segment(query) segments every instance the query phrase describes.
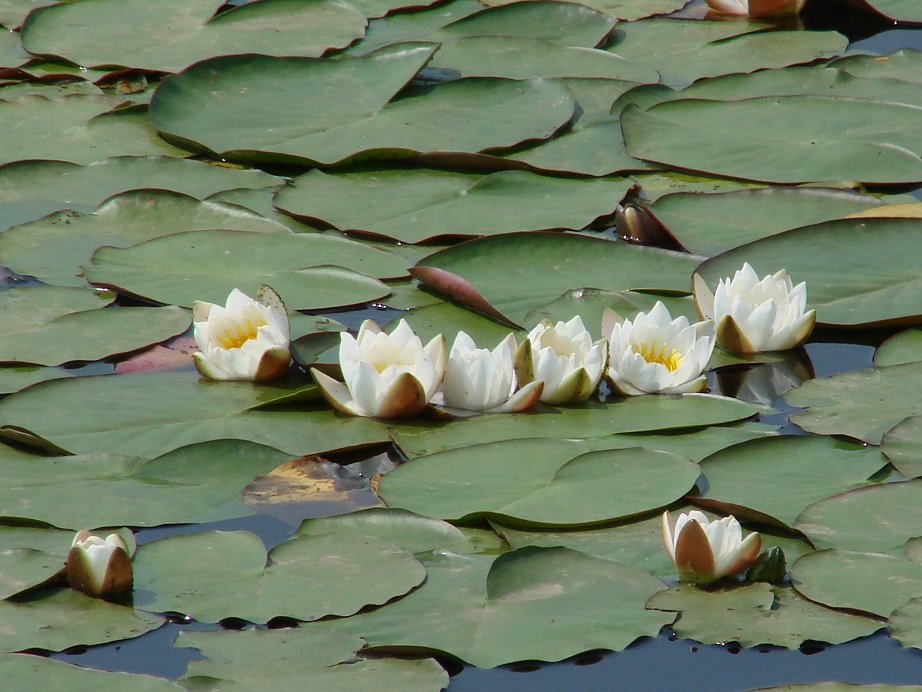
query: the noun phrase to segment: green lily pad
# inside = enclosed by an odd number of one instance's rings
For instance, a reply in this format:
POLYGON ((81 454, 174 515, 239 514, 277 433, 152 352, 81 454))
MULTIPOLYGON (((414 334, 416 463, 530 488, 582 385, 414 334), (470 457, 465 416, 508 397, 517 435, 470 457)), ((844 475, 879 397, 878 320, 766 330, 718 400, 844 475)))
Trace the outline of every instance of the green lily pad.
POLYGON ((891 613, 889 620, 889 634, 904 646, 918 649, 922 649, 922 596, 912 599, 891 613))
POLYGON ((357 535, 373 536, 389 541, 410 552, 419 553, 436 550, 449 550, 456 553, 480 553, 501 548, 503 543, 494 532, 481 529, 458 528, 446 522, 397 508, 380 508, 376 507, 340 515, 306 519, 295 532, 294 536, 313 536, 346 532, 357 535))
MULTIPOLYGON (((524 331, 514 329, 487 318, 476 312, 450 303, 441 302, 415 309, 404 317, 401 315, 392 320, 389 326, 395 326, 398 319, 405 319, 417 335, 426 343, 439 334, 445 335, 446 341, 450 345, 459 331, 464 331, 482 348, 493 348, 511 332, 521 341, 525 335, 524 331)), ((570 319, 571 315, 565 319, 570 319)))
MULTIPOLYGON (((54 581, 57 575, 63 570, 66 558, 74 538, 74 531, 60 531, 52 529, 10 526, 2 525, 0 531, 0 599, 7 599, 31 588, 54 581)), ((24 464, 28 463, 28 455, 14 450, 4 449, 4 456, 18 456, 19 463, 24 464)))
POLYGON ((916 83, 922 83, 922 79, 919 75, 919 67, 922 62, 922 54, 919 50, 904 48, 891 53, 882 61, 878 55, 856 54, 842 56, 831 62, 835 68, 858 77, 887 78, 916 83))
POLYGON ((764 185, 750 182, 716 178, 670 171, 655 171, 634 174, 630 177, 640 186, 639 194, 642 200, 652 202, 668 194, 688 192, 707 193, 717 193, 756 188, 764 188, 764 185))
POLYGON ((896 425, 883 436, 881 444, 881 450, 899 472, 908 478, 918 477, 922 476, 922 416, 911 416, 896 425))
POLYGON ((349 4, 358 9, 369 19, 382 17, 402 9, 416 9, 428 7, 435 4, 436 0, 352 0, 349 4))
POLYGON ((748 180, 782 183, 840 180, 857 180, 869 183, 922 182, 922 160, 918 140, 914 135, 922 126, 922 112, 916 107, 897 103, 868 101, 837 97, 803 96, 771 96, 729 102, 683 99, 657 104, 646 110, 630 105, 620 114, 626 149, 632 156, 671 167, 748 180), (716 127, 712 123, 736 122, 732 129, 716 127))
POLYGON ((51 4, 53 0, 0 0, 0 25, 10 29, 16 29, 20 27, 23 21, 30 11, 36 7, 51 4))
POLYGON ((805 509, 797 518, 794 527, 808 536, 818 548, 839 548, 845 550, 903 555, 904 545, 908 539, 922 535, 916 513, 922 497, 922 479, 903 482, 887 483, 845 492, 817 502, 805 509))
POLYGON ((922 400, 919 396, 919 383, 922 378, 922 362, 842 373, 831 377, 808 381, 784 397, 789 404, 808 409, 790 417, 791 422, 813 433, 846 435, 873 444, 880 444, 883 435, 903 419, 913 415, 922 415, 922 400))
MULTIPOLYGON (((630 60, 649 66, 661 74, 663 83, 677 87, 683 87, 700 78, 805 63, 839 53, 846 48, 847 38, 835 32, 812 31, 807 33, 796 31, 776 31, 756 33, 763 25, 749 23, 651 18, 623 25, 623 38, 608 49, 630 60)), ((728 135, 724 128, 715 128, 728 135)))
POLYGON ((433 659, 362 658, 360 652, 364 644, 360 638, 340 633, 288 628, 280 630, 259 630, 212 632, 181 631, 177 639, 177 646, 196 648, 204 655, 204 660, 193 660, 181 680, 190 689, 228 685, 258 690, 270 678, 273 684, 298 689, 307 682, 316 689, 373 692, 384 688, 412 692, 436 692, 448 686, 448 673, 433 659))
POLYGON ((495 79, 469 79, 442 84, 431 90, 387 103, 432 55, 433 46, 416 44, 388 47, 364 57, 323 60, 253 56, 234 56, 204 61, 162 82, 151 102, 151 120, 165 134, 229 159, 334 164, 356 157, 403 158, 416 153, 439 151, 470 153, 516 145, 524 140, 548 138, 572 117, 574 109, 573 97, 563 85, 541 80, 523 82, 495 79), (289 114, 296 111, 300 116, 293 122, 289 114), (314 95, 322 91, 326 96, 320 100, 314 95))
POLYGON ((166 235, 125 248, 103 247, 96 251, 84 270, 88 281, 162 303, 191 306, 197 299, 223 305, 231 290, 238 288, 252 296, 260 284, 268 284, 281 296, 290 310, 317 309, 359 304, 386 296, 390 290, 372 275, 390 278, 405 276, 406 264, 399 258, 346 239, 314 234, 266 233, 208 230, 166 235))
MULTIPOLYGON (((682 0, 590 0, 586 5, 622 20, 631 21, 654 15, 668 14, 682 8, 686 3, 682 0)), ((483 4, 490 6, 510 4, 521 0, 486 0, 483 4)))
POLYGON ((261 623, 279 615, 310 621, 328 615, 351 615, 366 605, 381 604, 406 593, 426 579, 426 570, 412 555, 388 542, 370 537, 335 534, 297 538, 282 543, 267 554, 260 539, 253 534, 240 531, 212 532, 172 536, 141 546, 134 560, 135 606, 150 611, 177 611, 211 623, 231 616, 261 623), (364 578, 373 571, 375 579, 364 578))
POLYGON ((486 517, 526 524, 552 526, 594 524, 626 518, 668 505, 689 491, 700 474, 697 464, 675 454, 638 448, 597 451, 584 453, 571 441, 516 440, 472 446, 421 457, 396 469, 380 480, 378 492, 387 505, 450 520, 463 520, 486 517))
POLYGON ((127 67, 166 72, 174 72, 203 59, 229 53, 253 53, 277 55, 320 56, 329 49, 342 48, 364 35, 366 21, 364 15, 346 3, 324 0, 293 2, 289 0, 261 0, 215 15, 224 1, 197 2, 192 6, 182 0, 162 0, 155 5, 143 0, 88 0, 81 4, 63 3, 41 8, 30 14, 21 31, 23 46, 34 54, 64 59, 85 67, 127 67))
POLYGON ((88 669, 62 661, 50 659, 39 656, 16 654, 0 655, 0 675, 10 689, 54 689, 83 690, 117 689, 124 692, 180 692, 184 689, 177 684, 164 678, 147 675, 88 669))
POLYGON ((922 233, 917 219, 857 218, 830 221, 785 232, 730 250, 705 262, 696 270, 714 290, 720 279, 732 276, 745 262, 749 262, 761 277, 785 267, 794 282, 806 281, 808 308, 816 309, 818 323, 839 326, 887 326, 919 323, 922 319, 922 307, 915 298, 916 292, 922 289, 922 283, 913 249, 922 245, 922 233))
POLYGON ((65 290, 81 290, 47 287, 35 287, 23 290, 24 296, 10 296, 11 300, 4 300, 9 294, 0 294, 0 311, 7 316, 21 315, 21 319, 12 324, 0 346, 0 361, 46 365, 57 365, 74 361, 95 361, 114 355, 134 351, 168 339, 182 333, 188 329, 191 319, 189 312, 175 306, 156 308, 129 307, 87 310, 42 319, 40 311, 65 290))
POLYGON ((601 325, 603 312, 607 307, 622 316, 631 318, 639 311, 649 312, 659 300, 668 308, 673 318, 684 315, 692 322, 698 321, 694 300, 691 296, 669 296, 631 291, 608 291, 590 288, 579 288, 568 291, 556 299, 529 312, 524 319, 525 327, 533 327, 543 319, 547 319, 554 323, 568 320, 575 315, 580 315, 584 322, 594 334, 596 325, 601 325))
POLYGON ((860 9, 872 12, 894 22, 917 23, 922 23, 922 8, 910 0, 850 0, 851 4, 855 5, 860 9))
POLYGON ((10 394, 42 381, 71 377, 72 375, 66 371, 58 368, 33 366, 14 366, 0 368, 0 394, 10 394))
POLYGON ((151 526, 245 516, 253 513, 240 502, 240 492, 256 477, 270 471, 288 459, 290 455, 267 446, 238 440, 222 439, 183 447, 151 460, 107 454, 23 458, 3 453, 0 457, 0 516, 45 522, 59 527, 76 529, 123 525, 151 526))
MULTIPOLYGON (((277 186, 284 180, 256 170, 237 170, 188 159, 180 159, 169 156, 123 156, 104 160, 85 166, 59 161, 20 161, 0 167, 0 227, 6 228, 38 219, 54 212, 69 209, 85 213, 92 212, 108 198, 127 190, 150 188, 170 190, 203 199, 220 191, 233 188, 264 188, 277 186)), ((4 248, 3 256, 8 258, 8 251, 4 248)))
POLYGON ((0 164, 29 159, 53 159, 85 164, 116 156, 141 156, 160 155, 185 156, 185 152, 170 145, 160 138, 150 124, 146 112, 135 110, 109 112, 119 102, 108 97, 85 95, 73 95, 58 99, 49 99, 42 96, 27 96, 11 101, 0 101, 0 123, 5 133, 0 149, 0 164))
POLYGON ((915 328, 906 330, 886 340, 879 346, 874 355, 874 364, 880 367, 914 362, 922 360, 922 328, 915 328))
MULTIPOLYGON (((739 421, 758 413, 760 407, 729 398, 698 394, 691 395, 630 397, 606 404, 589 402, 579 407, 539 408, 523 414, 485 415, 439 424, 417 422, 394 425, 390 429, 396 442, 408 456, 415 457, 461 447, 508 440, 544 438, 575 439, 613 435, 617 433, 635 433, 659 431, 679 431, 683 429, 739 421)), ((0 403, 0 423, 4 404, 0 403)), ((642 444, 638 442, 624 445, 642 444)))
POLYGON ((41 448, 61 449, 74 454, 95 454, 102 451, 151 459, 186 445, 225 438, 247 440, 279 449, 293 456, 319 453, 328 450, 388 442, 387 428, 377 421, 361 418, 343 418, 327 408, 307 409, 294 405, 273 410, 256 408, 291 394, 318 396, 314 386, 293 388, 239 382, 213 382, 201 379, 195 371, 153 371, 121 375, 73 378, 38 384, 0 401, 0 436, 16 439, 41 448))
POLYGON ((808 505, 840 492, 869 484, 868 479, 888 463, 878 449, 842 442, 826 437, 778 436, 744 442, 719 451, 701 461, 701 470, 707 480, 706 492, 694 499, 695 503, 713 510, 729 513, 789 529, 799 515, 808 505))
POLYGON ((591 180, 551 178, 524 171, 503 171, 487 175, 420 170, 382 170, 336 175, 314 170, 293 180, 293 185, 283 188, 275 198, 275 206, 292 215, 320 220, 341 230, 366 232, 408 243, 417 243, 445 236, 477 236, 529 230, 582 229, 601 216, 611 214, 632 185, 629 181, 614 179, 591 180))
POLYGON ((884 618, 916 596, 922 596, 922 565, 891 555, 832 549, 808 554, 798 559, 791 567, 791 577, 797 591, 810 600, 831 607, 863 612, 884 618))
POLYGON ((650 608, 681 612, 680 618, 672 627, 679 637, 693 639, 705 644, 715 644, 735 641, 745 647, 767 644, 789 648, 796 648, 805 641, 819 641, 837 644, 872 634, 883 626, 881 622, 865 617, 835 611, 815 604, 803 598, 790 588, 772 587, 765 582, 713 591, 707 591, 688 584, 680 584, 670 590, 655 594, 646 605, 650 608))
MULTIPOLYGON (((607 290, 652 289, 689 293, 691 272, 697 261, 690 255, 570 233, 534 234, 512 233, 478 239, 434 253, 415 266, 413 274, 430 267, 453 273, 470 282, 489 304, 514 323, 521 324, 527 312, 556 299, 571 288, 590 287, 607 290)), ((423 281, 432 286, 431 278, 423 281)))
POLYGON ((161 617, 89 597, 68 588, 43 594, 33 599, 15 602, 6 600, 0 602, 0 649, 10 651, 37 648, 58 651, 72 646, 99 644, 133 638, 158 628, 164 622, 161 617))
POLYGON ((0 85, 0 97, 4 100, 12 100, 30 95, 37 95, 52 99, 77 94, 99 96, 105 94, 103 90, 90 82, 80 81, 58 84, 53 84, 24 82, 0 85))
POLYGON ((766 188, 711 194, 681 193, 662 196, 649 208, 687 250, 698 254, 712 256, 753 241, 791 229, 838 218, 870 208, 881 207, 882 203, 875 197, 845 190, 818 188, 766 188), (740 223, 740 219, 746 219, 746 223, 740 223))
POLYGON ((645 610, 642 603, 666 585, 643 571, 618 562, 597 558, 564 548, 522 548, 496 557, 437 553, 422 557, 429 574, 423 587, 384 608, 345 619, 312 624, 309 628, 327 628, 359 635, 373 647, 408 647, 425 651, 441 651, 483 668, 528 659, 555 661, 592 649, 621 650, 639 637, 657 635, 661 627, 672 622, 674 615, 645 610))

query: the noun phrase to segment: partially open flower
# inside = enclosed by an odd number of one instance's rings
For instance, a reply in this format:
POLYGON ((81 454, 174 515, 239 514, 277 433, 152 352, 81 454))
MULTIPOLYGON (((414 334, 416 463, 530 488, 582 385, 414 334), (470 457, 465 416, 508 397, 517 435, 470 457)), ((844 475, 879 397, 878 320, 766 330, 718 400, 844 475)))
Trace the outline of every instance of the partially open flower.
POLYGON ((741 16, 760 17, 767 17, 798 14, 807 0, 706 0, 707 4, 718 13, 741 16))
POLYGON ((122 602, 130 599, 133 586, 132 566, 128 548, 123 538, 117 534, 109 534, 105 540, 82 529, 76 535, 66 560, 65 570, 70 587, 92 597, 115 602, 122 602))
POLYGON ((553 327, 547 319, 534 327, 516 353, 516 374, 521 385, 537 380, 545 382, 540 401, 549 404, 563 404, 584 401, 596 390, 604 373, 607 356, 604 338, 594 342, 580 317, 576 316, 567 322, 559 321, 553 327))
POLYGON ((197 368, 204 377, 215 380, 243 380, 263 382, 279 378, 286 370, 290 361, 288 316, 284 305, 275 292, 267 286, 261 286, 254 301, 236 288, 230 293, 224 307, 197 300, 193 306, 194 337, 200 351, 192 355, 197 368))
POLYGON ((749 567, 758 555, 761 548, 761 536, 757 533, 752 533, 743 540, 741 525, 732 515, 710 522, 701 511, 693 510, 687 514, 682 513, 671 527, 668 511, 662 515, 662 531, 665 548, 677 568, 680 580, 700 584, 708 584, 726 576, 735 576, 749 567))
POLYGON ((412 416, 423 410, 439 388, 445 372, 447 356, 447 349, 444 336, 439 335, 425 345, 402 318, 391 334, 385 334, 371 319, 363 322, 356 337, 344 331, 341 335, 339 359, 345 383, 339 382, 316 369, 311 371, 327 401, 336 409, 349 414, 359 416, 388 418, 412 416))
POLYGON ((806 311, 806 282, 794 286, 785 269, 760 279, 748 262, 729 279, 720 279, 716 292, 712 293, 700 274, 694 276, 695 299, 700 315, 715 320, 717 341, 723 347, 738 353, 750 353, 793 349, 803 343, 812 331, 816 320, 816 310, 806 311))
POLYGON ((713 322, 707 321, 691 325, 685 315, 673 319, 664 304, 658 301, 649 313, 639 312, 634 320, 622 320, 608 310, 603 320, 611 324, 609 368, 607 374, 611 386, 621 394, 636 395, 652 393, 684 393, 701 391, 707 384, 703 374, 714 347, 713 322))
POLYGON ((513 412, 525 410, 537 403, 544 386, 542 381, 534 381, 516 391, 516 378, 514 370, 514 357, 517 346, 514 336, 510 333, 493 351, 477 348, 471 337, 461 330, 457 335, 450 351, 442 389, 442 402, 446 407, 471 411, 500 412, 513 412))

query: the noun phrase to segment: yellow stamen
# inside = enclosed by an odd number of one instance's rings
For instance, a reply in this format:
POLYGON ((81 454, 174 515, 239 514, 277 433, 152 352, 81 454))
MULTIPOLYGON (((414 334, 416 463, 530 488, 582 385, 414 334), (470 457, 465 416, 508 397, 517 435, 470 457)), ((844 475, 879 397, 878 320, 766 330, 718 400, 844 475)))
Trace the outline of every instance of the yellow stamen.
POLYGON ((639 354, 649 363, 658 363, 663 365, 671 372, 677 370, 681 365, 683 358, 683 354, 679 352, 673 347, 667 355, 668 344, 664 343, 660 345, 649 343, 633 344, 633 351, 639 354))
POLYGON ((267 325, 267 321, 259 314, 254 317, 248 317, 236 322, 233 322, 223 333, 216 335, 218 343, 225 349, 239 348, 249 340, 257 338, 259 327, 267 325))

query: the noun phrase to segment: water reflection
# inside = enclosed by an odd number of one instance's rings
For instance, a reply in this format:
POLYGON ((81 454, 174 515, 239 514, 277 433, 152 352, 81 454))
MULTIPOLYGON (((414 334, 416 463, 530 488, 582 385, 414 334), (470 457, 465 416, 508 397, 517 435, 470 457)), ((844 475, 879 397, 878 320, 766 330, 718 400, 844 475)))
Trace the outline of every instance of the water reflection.
POLYGON ((786 393, 798 387, 804 382, 815 377, 815 372, 812 361, 806 350, 801 348, 784 353, 784 359, 777 362, 758 364, 752 366, 723 368, 716 373, 716 393, 759 405, 777 408, 784 405, 782 398, 786 393))

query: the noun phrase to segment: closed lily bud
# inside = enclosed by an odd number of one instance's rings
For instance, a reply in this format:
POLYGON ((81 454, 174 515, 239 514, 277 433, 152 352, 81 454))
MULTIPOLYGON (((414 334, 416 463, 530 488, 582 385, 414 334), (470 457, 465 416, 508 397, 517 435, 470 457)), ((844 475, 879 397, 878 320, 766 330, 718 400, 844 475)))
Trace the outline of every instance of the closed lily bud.
POLYGON ((706 0, 709 7, 719 13, 739 16, 760 17, 767 17, 798 14, 807 0, 706 0))
POLYGON ((130 600, 133 586, 133 574, 129 551, 124 539, 118 534, 110 534, 104 539, 82 530, 76 534, 66 560, 65 569, 70 587, 92 597, 114 602, 124 602, 130 600))
POLYGON ((287 310, 278 295, 268 286, 261 286, 254 301, 238 289, 232 290, 224 307, 202 301, 196 301, 193 306, 194 337, 200 350, 193 355, 196 367, 204 377, 214 380, 238 380, 264 382, 279 378, 287 369, 290 361, 289 342, 290 337, 287 310))
POLYGON ((761 548, 761 538, 758 533, 752 533, 743 540, 740 523, 732 515, 710 522, 702 512, 693 510, 679 515, 673 527, 667 511, 662 515, 662 530, 664 545, 669 556, 676 566, 680 580, 705 585, 728 576, 734 576, 746 570, 753 563, 761 548))
POLYGON ((748 579, 754 582, 765 582, 775 584, 779 583, 783 581, 787 571, 786 559, 782 549, 776 546, 769 549, 759 555, 749 568, 748 579))

